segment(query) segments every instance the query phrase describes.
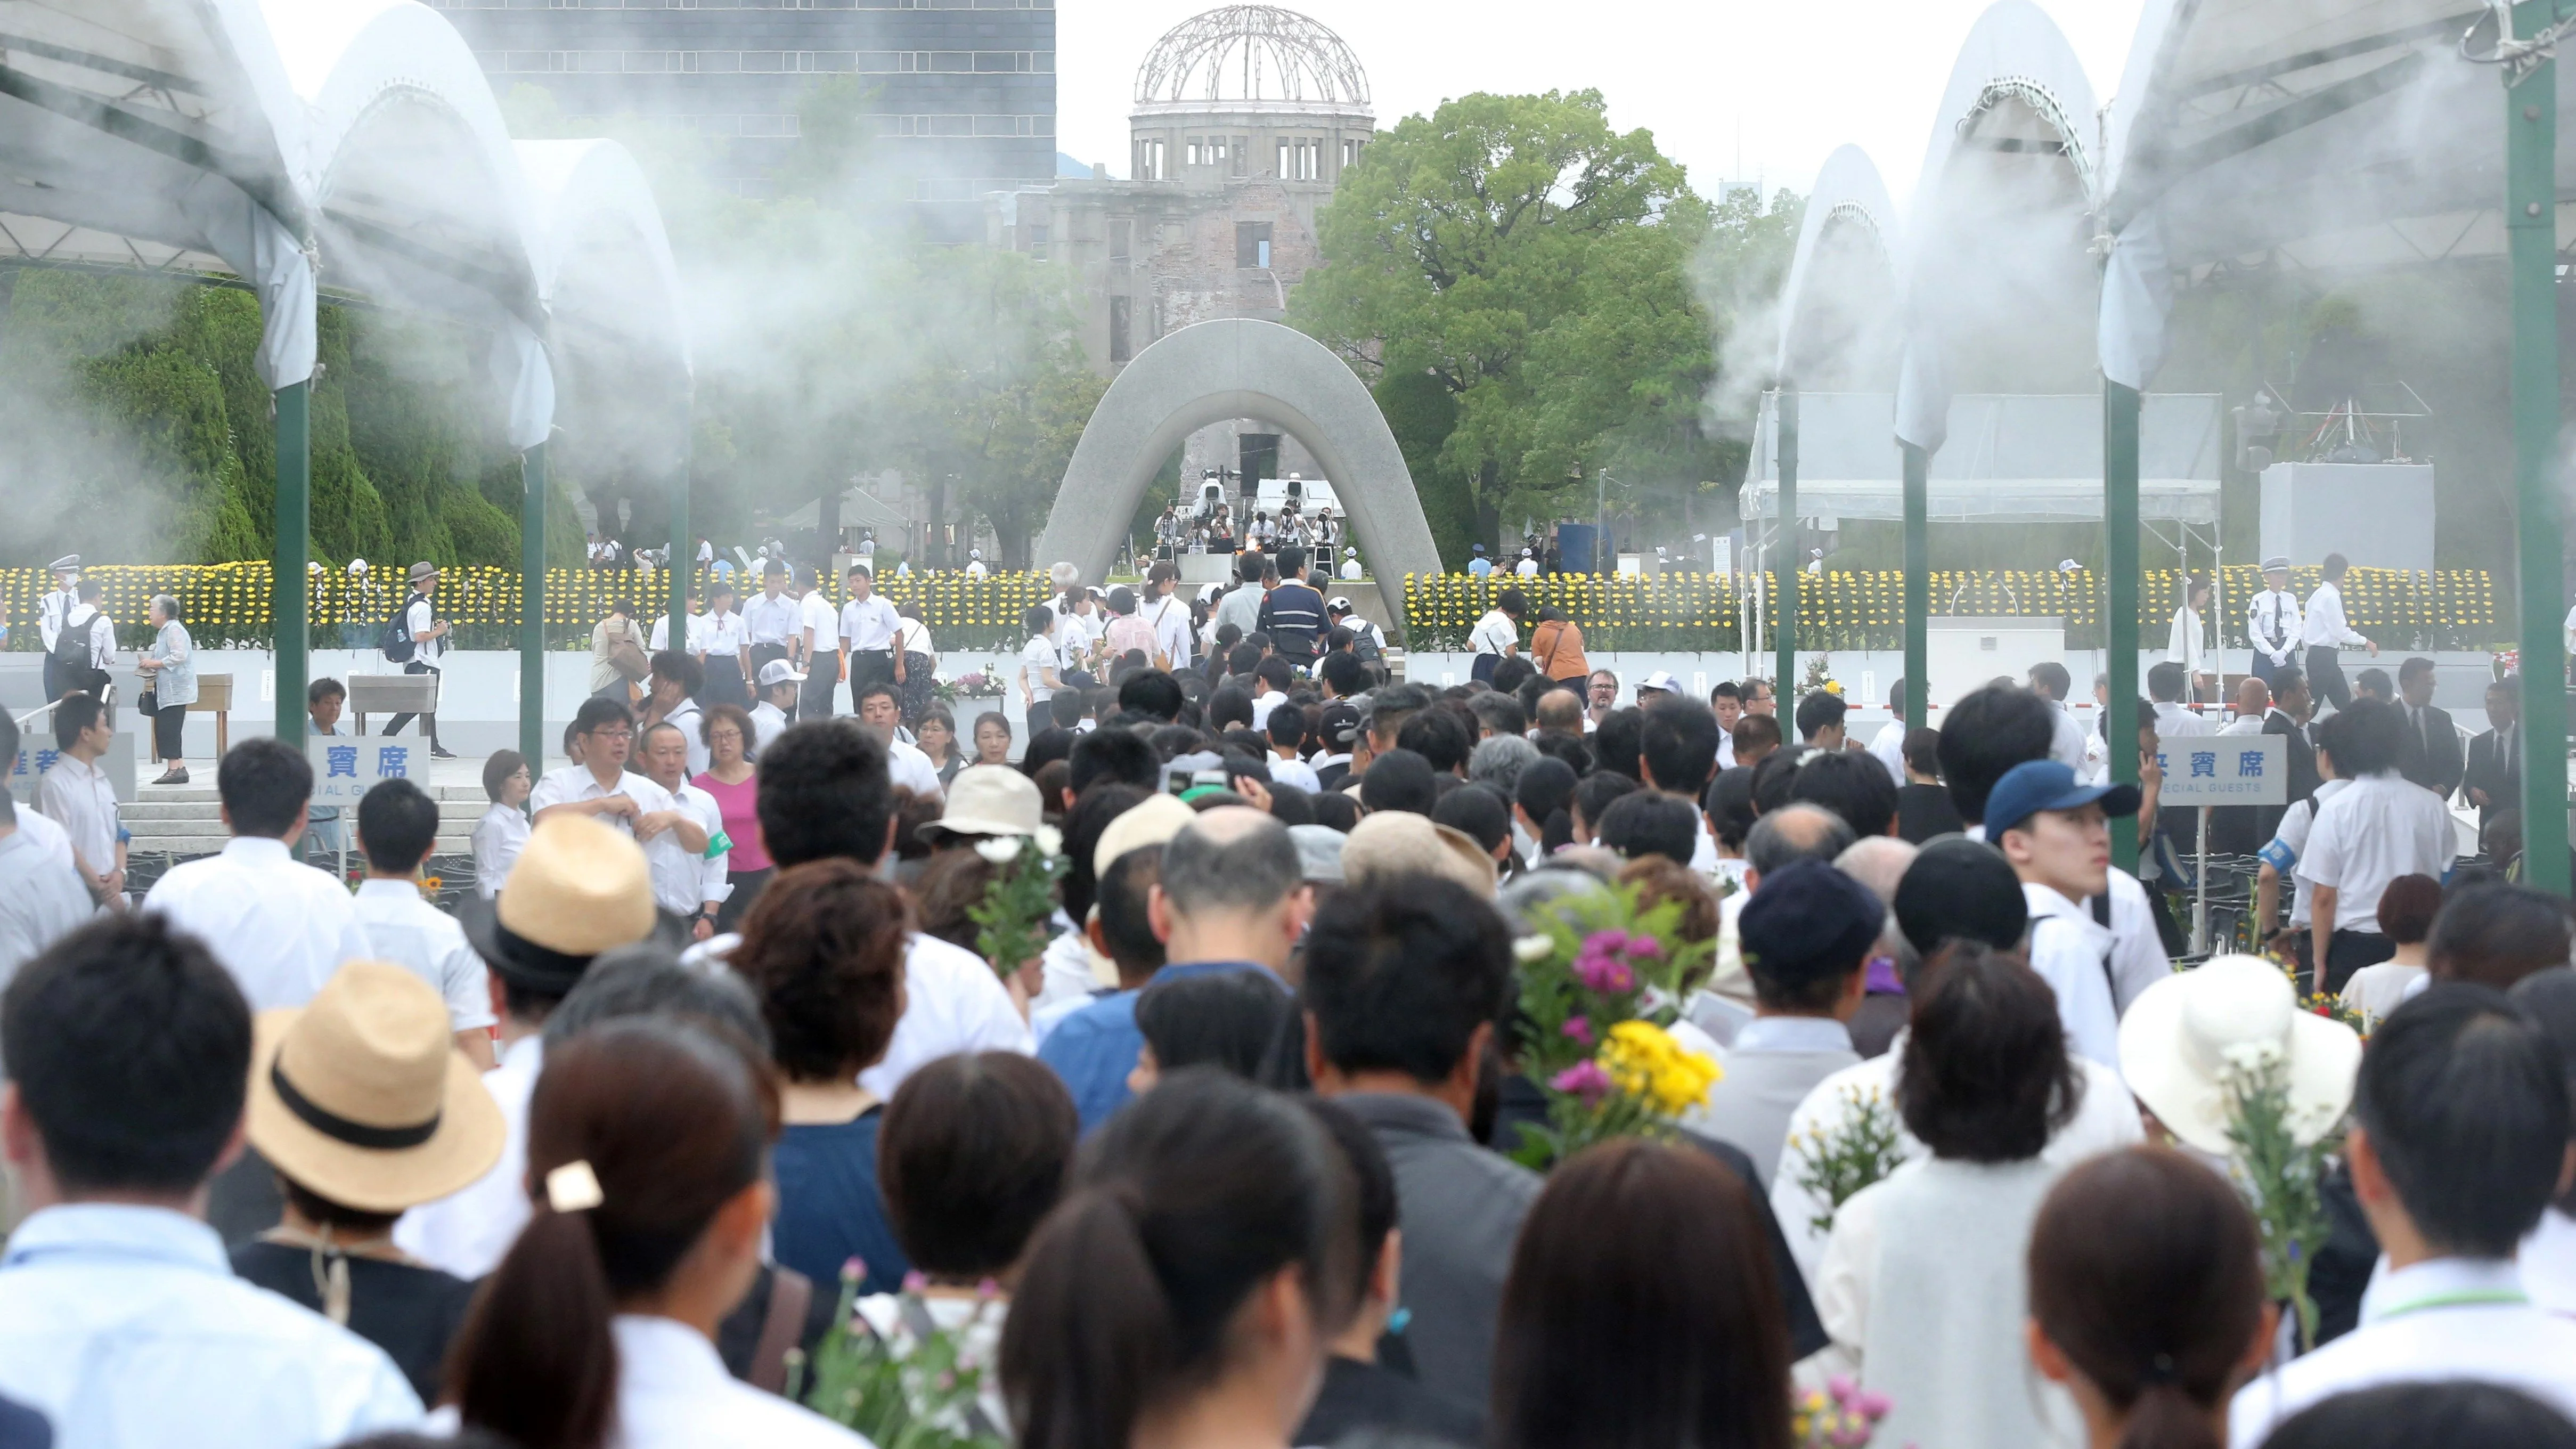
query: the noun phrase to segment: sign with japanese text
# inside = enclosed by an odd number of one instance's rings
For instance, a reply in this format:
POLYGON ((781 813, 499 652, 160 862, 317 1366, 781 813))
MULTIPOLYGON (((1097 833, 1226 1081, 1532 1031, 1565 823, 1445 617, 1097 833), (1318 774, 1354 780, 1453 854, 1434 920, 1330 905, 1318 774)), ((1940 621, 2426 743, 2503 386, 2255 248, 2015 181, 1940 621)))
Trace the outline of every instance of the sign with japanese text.
POLYGON ((311 805, 354 807, 369 788, 383 780, 401 778, 425 785, 428 774, 428 760, 424 741, 342 737, 308 737, 307 752, 315 776, 311 805))
POLYGON ((2216 735, 2162 738, 2157 759, 2163 776, 2159 803, 2164 807, 2287 804, 2287 739, 2277 735, 2216 735))

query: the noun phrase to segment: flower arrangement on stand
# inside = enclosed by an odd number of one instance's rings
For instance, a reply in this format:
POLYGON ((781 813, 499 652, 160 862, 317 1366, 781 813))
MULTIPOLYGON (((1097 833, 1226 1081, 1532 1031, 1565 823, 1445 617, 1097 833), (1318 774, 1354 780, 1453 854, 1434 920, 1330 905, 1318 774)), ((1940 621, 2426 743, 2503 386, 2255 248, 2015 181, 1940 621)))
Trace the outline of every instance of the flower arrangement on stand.
POLYGON ((976 1329, 988 1310, 998 1311, 998 1297, 988 1295, 968 1324, 951 1330, 935 1327, 922 1296, 920 1274, 907 1279, 897 1298, 899 1319, 910 1330, 902 1344, 890 1343, 860 1316, 855 1303, 863 1270, 855 1260, 844 1268, 836 1318, 809 1358, 791 1349, 786 1397, 860 1434, 879 1449, 1007 1449, 1009 1439, 978 1405, 985 1379, 997 1366, 977 1360, 976 1329))
POLYGON ((1713 955, 1713 942, 1682 942, 1678 930, 1683 905, 1676 899, 1641 908, 1641 889, 1628 886, 1558 901, 1539 911, 1538 930, 1515 943, 1520 966, 1521 1066, 1548 1100, 1547 1124, 1526 1126, 1514 1159, 1542 1171, 1594 1143, 1620 1136, 1669 1136, 1675 1119, 1702 1102, 1721 1074, 1716 1060, 1684 1046, 1666 1030, 1688 983, 1713 955))

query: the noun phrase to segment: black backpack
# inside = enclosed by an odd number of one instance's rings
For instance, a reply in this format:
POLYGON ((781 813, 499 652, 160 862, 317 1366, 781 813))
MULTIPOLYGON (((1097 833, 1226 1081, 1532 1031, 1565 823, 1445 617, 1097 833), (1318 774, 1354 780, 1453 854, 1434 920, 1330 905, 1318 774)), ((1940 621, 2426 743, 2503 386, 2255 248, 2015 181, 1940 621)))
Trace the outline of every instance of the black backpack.
POLYGON ((88 671, 92 664, 92 635, 99 611, 93 607, 89 617, 76 624, 72 621, 69 609, 48 657, 50 662, 65 669, 88 671))
POLYGON ((408 663, 415 657, 416 647, 407 625, 407 616, 410 600, 405 600, 381 627, 379 638, 379 647, 387 660, 396 663, 408 663))

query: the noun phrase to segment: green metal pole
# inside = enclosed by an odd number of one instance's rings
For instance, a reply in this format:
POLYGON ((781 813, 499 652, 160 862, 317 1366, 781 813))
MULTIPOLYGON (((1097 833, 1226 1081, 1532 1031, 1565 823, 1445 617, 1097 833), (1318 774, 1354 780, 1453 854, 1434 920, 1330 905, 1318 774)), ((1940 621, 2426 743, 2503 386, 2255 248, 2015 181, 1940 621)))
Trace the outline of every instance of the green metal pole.
POLYGON ((667 637, 671 648, 688 650, 686 626, 693 582, 694 560, 690 518, 693 458, 689 445, 685 440, 672 486, 670 551, 666 570, 669 586, 667 637))
MULTIPOLYGON (((2528 71, 2507 70, 2507 221, 2513 317, 2511 404, 2516 457, 2518 566, 2523 722, 2524 883, 2563 895, 2570 887, 2564 670, 2560 623, 2563 542, 2561 512, 2554 476, 2560 391, 2555 263, 2555 63, 2544 54, 2528 71)), ((2558 0, 2522 0, 2512 10, 2515 36, 2529 37, 2556 21, 2558 0)))
POLYGON ((275 736, 300 753, 304 749, 309 725, 305 705, 310 663, 310 468, 309 379, 281 387, 274 395, 276 471, 272 601, 275 655, 275 736))
POLYGON ((1928 469, 1930 453, 1919 446, 1901 443, 1903 488, 1904 646, 1907 721, 1910 728, 1931 726, 1928 713, 1928 633, 1930 573, 1928 555, 1928 469))
POLYGON ((544 442, 523 451, 522 586, 520 633, 520 750, 533 773, 542 774, 546 757, 545 720, 545 588, 548 485, 544 442))
MULTIPOLYGON (((2114 781, 2137 785, 2140 775, 2136 746, 2141 584, 2139 493, 2140 392, 2106 379, 2104 385, 2104 461, 2107 597, 2105 602, 2109 687, 2105 736, 2114 781)), ((2134 874, 2140 853, 2136 829, 2116 827, 2112 833, 2113 864, 2134 874)))
POLYGON ((1785 379, 1777 394, 1778 449, 1778 525, 1781 542, 1778 563, 1773 571, 1776 582, 1773 619, 1775 653, 1774 700, 1784 719, 1795 711, 1799 563, 1797 545, 1800 537, 1796 497, 1799 458, 1799 392, 1785 379))

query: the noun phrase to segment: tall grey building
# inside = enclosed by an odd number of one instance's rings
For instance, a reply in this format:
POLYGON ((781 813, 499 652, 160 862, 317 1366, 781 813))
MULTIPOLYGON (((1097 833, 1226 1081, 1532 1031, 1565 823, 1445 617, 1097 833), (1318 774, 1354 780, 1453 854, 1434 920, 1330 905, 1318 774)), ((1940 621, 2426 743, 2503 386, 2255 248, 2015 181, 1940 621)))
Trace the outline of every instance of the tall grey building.
POLYGON ((799 97, 818 79, 841 74, 859 77, 879 126, 869 168, 921 203, 935 230, 954 237, 981 234, 980 194, 1046 183, 1055 173, 1055 12, 1052 0, 432 0, 471 45, 499 94, 525 82, 548 89, 568 118, 630 114, 681 126, 711 139, 717 180, 744 194, 759 194, 800 140, 799 97))

